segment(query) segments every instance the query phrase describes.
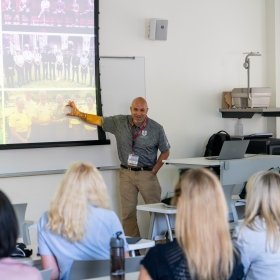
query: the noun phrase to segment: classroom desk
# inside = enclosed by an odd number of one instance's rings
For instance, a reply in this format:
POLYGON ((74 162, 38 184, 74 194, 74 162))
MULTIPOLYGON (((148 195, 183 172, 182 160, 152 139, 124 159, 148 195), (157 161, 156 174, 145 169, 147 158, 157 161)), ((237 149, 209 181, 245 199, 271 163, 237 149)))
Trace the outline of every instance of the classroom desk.
POLYGON ((138 211, 146 211, 151 213, 150 223, 149 230, 148 238, 154 240, 157 236, 163 232, 169 231, 168 232, 168 233, 170 241, 173 241, 172 230, 172 225, 174 229, 176 210, 175 208, 170 208, 166 206, 162 203, 154 203, 156 204, 151 204, 137 205, 137 207, 136 207, 138 211))
MULTIPOLYGON (((139 270, 138 272, 134 272, 128 273, 125 274, 125 280, 137 280, 139 276, 139 270)), ((105 276, 104 277, 92 278, 88 278, 83 280, 85 280, 110 280, 110 276, 105 276)))
POLYGON ((256 155, 246 155, 246 157, 242 159, 222 160, 209 160, 204 157, 173 159, 164 160, 163 162, 166 164, 171 164, 183 168, 213 167, 219 167, 220 171, 220 179, 225 195, 226 199, 229 209, 229 217, 232 217, 235 223, 238 219, 237 213, 235 207, 235 202, 231 197, 237 194, 233 193, 235 186, 243 183, 247 181, 250 176, 255 173, 262 170, 266 170, 280 166, 280 155, 264 155, 258 154, 256 155))
MULTIPOLYGON (((155 241, 153 240, 145 239, 141 238, 140 240, 135 243, 131 244, 128 244, 128 250, 131 257, 135 257, 136 256, 135 251, 137 250, 141 250, 150 248, 155 246, 155 241)), ((30 263, 34 262, 38 264, 41 260, 41 256, 39 256, 37 255, 38 249, 37 243, 36 245, 28 245, 27 247, 28 249, 32 249, 32 256, 31 254, 30 258, 23 258, 23 260, 26 260, 30 262, 30 263)))
POLYGON ((135 257, 136 256, 135 251, 138 250, 147 249, 155 246, 155 241, 153 240, 145 239, 141 238, 138 242, 132 244, 128 244, 128 246, 129 252, 131 257, 135 257))

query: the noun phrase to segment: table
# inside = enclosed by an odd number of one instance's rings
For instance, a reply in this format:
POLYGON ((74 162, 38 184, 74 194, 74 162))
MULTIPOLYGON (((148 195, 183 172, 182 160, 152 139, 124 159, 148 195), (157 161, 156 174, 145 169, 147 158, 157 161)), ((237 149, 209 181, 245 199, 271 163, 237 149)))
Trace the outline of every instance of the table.
MULTIPOLYGON (((134 272, 128 273, 125 274, 125 280, 137 280, 139 276, 139 270, 138 272, 134 272)), ((110 280, 110 276, 105 276, 103 277, 93 278, 83 279, 86 280, 110 280)))
MULTIPOLYGON (((135 251, 138 250, 147 249, 155 246, 155 242, 154 240, 144 239, 143 238, 141 239, 135 243, 131 244, 128 244, 128 250, 130 254, 131 257, 135 257, 135 251)), ((41 261, 41 256, 38 256, 37 254, 38 250, 38 246, 36 245, 28 245, 27 247, 28 249, 32 249, 32 256, 31 254, 30 258, 22 258, 25 259, 23 260, 28 259, 31 263, 35 261, 41 261)), ((40 262, 36 262, 38 263, 40 262)))
POLYGON ((257 154, 255 155, 245 155, 245 158, 241 159, 223 160, 209 160, 204 157, 185 158, 164 160, 163 162, 166 164, 171 164, 183 168, 215 167, 218 167, 220 170, 220 180, 223 187, 224 192, 229 209, 229 217, 233 217, 233 222, 239 221, 235 207, 235 202, 231 197, 236 194, 234 192, 234 187, 247 181, 250 176, 259 171, 266 170, 280 166, 280 155, 265 155, 257 154))
POLYGON ((155 242, 154 240, 144 239, 140 239, 139 241, 133 244, 128 244, 128 249, 131 256, 131 257, 135 257, 135 250, 147 249, 155 246, 155 242))
POLYGON ((168 231, 168 236, 170 241, 173 241, 172 228, 173 227, 174 229, 175 222, 176 208, 171 207, 173 208, 168 207, 163 203, 154 203, 156 204, 151 204, 137 205, 137 207, 136 207, 138 211, 146 211, 151 213, 149 232, 149 239, 155 240, 158 235, 165 231, 168 231))

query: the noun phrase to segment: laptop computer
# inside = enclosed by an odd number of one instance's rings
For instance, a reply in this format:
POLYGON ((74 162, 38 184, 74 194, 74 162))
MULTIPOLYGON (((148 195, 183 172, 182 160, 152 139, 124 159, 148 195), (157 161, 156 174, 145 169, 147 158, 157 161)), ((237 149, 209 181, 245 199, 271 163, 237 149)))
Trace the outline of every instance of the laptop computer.
POLYGON ((244 158, 247 148, 249 144, 250 140, 231 140, 227 141, 224 141, 220 152, 219 156, 216 156, 206 157, 206 159, 213 160, 223 160, 240 159, 244 158))

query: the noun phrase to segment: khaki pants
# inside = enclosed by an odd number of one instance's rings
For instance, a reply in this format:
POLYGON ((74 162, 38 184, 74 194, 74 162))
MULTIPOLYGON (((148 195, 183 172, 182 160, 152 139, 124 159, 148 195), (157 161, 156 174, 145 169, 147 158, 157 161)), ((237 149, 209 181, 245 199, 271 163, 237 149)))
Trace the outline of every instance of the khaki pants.
POLYGON ((126 236, 140 236, 140 234, 137 222, 136 209, 137 204, 138 192, 141 194, 146 204, 152 203, 156 203, 160 202, 161 196, 161 188, 157 176, 150 171, 132 171, 125 169, 120 168, 120 192, 122 211, 122 222, 124 230, 126 236))

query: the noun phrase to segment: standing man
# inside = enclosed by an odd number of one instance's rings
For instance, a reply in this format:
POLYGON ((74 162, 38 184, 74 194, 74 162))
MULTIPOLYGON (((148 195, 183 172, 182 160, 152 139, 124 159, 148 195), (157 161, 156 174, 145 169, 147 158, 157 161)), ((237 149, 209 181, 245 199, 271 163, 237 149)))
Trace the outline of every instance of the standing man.
POLYGON ((7 48, 4 52, 3 61, 4 71, 6 78, 7 84, 6 82, 7 87, 14 87, 14 82, 15 68, 15 64, 13 56, 9 48, 7 48))
POLYGON ((49 51, 48 55, 49 71, 50 76, 49 74, 49 76, 50 80, 54 80, 56 79, 55 74, 55 68, 56 60, 56 56, 54 52, 54 50, 52 47, 49 51))
POLYGON ((76 74, 77 83, 79 83, 79 70, 80 62, 80 58, 78 54, 79 53, 74 53, 72 57, 72 80, 74 83, 75 77, 76 74))
POLYGON ((72 52, 70 48, 66 49, 63 53, 63 62, 64 66, 63 64, 64 72, 64 80, 70 80, 70 66, 72 58, 72 52))
POLYGON ((42 65, 43 75, 43 80, 48 80, 49 78, 49 70, 48 72, 49 62, 48 48, 46 45, 43 49, 41 56, 42 65))
POLYGON ((160 202, 161 196, 161 188, 158 180, 156 174, 163 164, 162 160, 168 159, 170 146, 162 126, 147 116, 148 108, 146 100, 141 97, 137 97, 132 102, 130 109, 132 115, 119 115, 108 117, 103 117, 91 114, 80 112, 73 101, 69 101, 67 106, 71 107, 71 112, 67 115, 78 117, 88 123, 100 126, 107 132, 114 134, 116 138, 119 158, 121 163, 120 176, 120 191, 122 210, 122 222, 126 236, 140 236, 139 229, 137 224, 136 209, 138 193, 139 191, 146 203, 155 203, 160 202), (157 158, 158 149, 161 152, 157 158))
POLYGON ((29 44, 25 44, 23 52, 24 62, 24 71, 25 83, 29 83, 32 79, 31 75, 33 62, 33 55, 30 49, 29 44))
POLYGON ((35 47, 33 56, 34 60, 34 67, 35 81, 37 81, 41 80, 41 67, 42 57, 40 53, 39 52, 38 48, 36 48, 35 47))
POLYGON ((15 55, 14 56, 15 67, 17 74, 17 81, 18 87, 19 87, 23 86, 24 82, 24 57, 21 50, 17 50, 15 55))

